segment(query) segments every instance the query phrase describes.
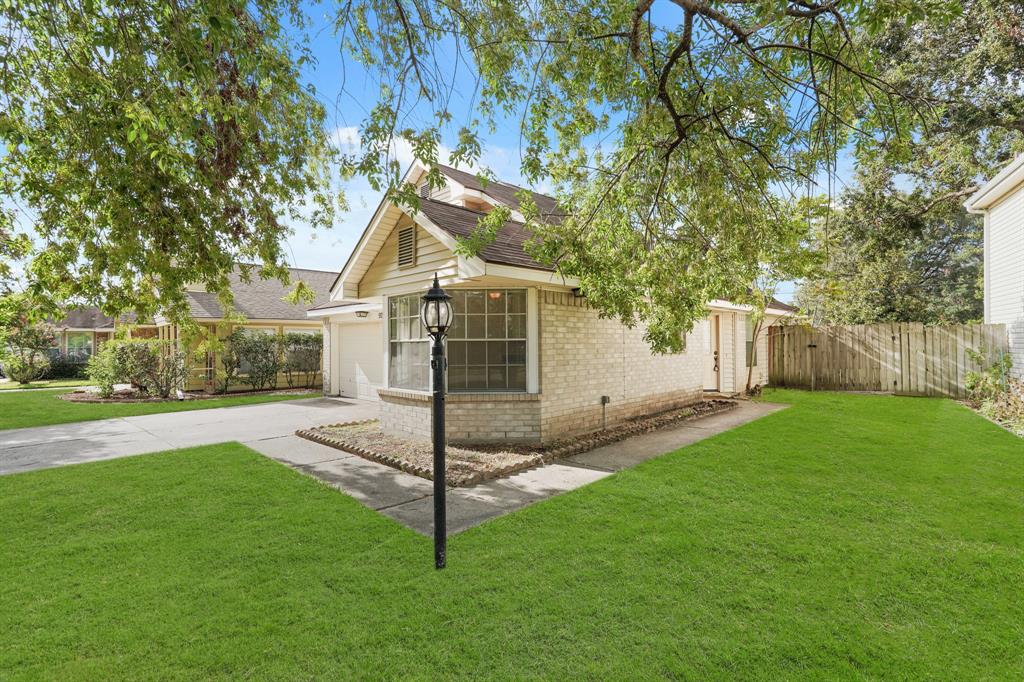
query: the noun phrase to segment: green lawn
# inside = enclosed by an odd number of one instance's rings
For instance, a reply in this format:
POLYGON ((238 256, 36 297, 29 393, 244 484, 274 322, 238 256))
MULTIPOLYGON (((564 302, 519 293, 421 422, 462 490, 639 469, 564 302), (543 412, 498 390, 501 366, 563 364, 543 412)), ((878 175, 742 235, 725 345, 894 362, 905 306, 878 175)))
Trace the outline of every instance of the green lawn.
POLYGON ((430 542, 315 481, 232 444, 0 477, 0 678, 92 679, 169 678, 570 678, 817 679, 862 678, 1020 679, 1024 673, 1024 442, 950 401, 779 391, 768 398, 794 403, 788 410, 460 534, 450 541, 449 569, 434 572, 430 542))
POLYGON ((0 430, 120 417, 263 403, 316 397, 316 394, 260 394, 198 400, 145 403, 105 404, 73 403, 59 399, 59 395, 69 391, 30 391, 0 391, 0 430))
POLYGON ((24 385, 14 382, 0 382, 0 391, 5 390, 22 390, 42 388, 59 388, 76 387, 89 385, 88 379, 78 378, 76 379, 64 379, 42 380, 37 381, 24 385))

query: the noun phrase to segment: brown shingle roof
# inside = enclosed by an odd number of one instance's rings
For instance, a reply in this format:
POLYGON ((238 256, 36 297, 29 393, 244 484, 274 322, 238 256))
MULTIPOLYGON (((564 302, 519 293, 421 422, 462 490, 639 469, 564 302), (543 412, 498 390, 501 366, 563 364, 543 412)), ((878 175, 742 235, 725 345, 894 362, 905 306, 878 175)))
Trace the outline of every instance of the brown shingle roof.
MULTIPOLYGON (((229 285, 234 296, 234 309, 250 320, 266 319, 307 320, 306 313, 310 305, 304 302, 294 305, 283 300, 291 289, 276 279, 262 279, 254 272, 250 282, 244 282, 237 270, 229 276, 229 285)), ((328 302, 330 288, 338 273, 325 271, 290 268, 292 282, 302 279, 315 293, 314 306, 328 302)), ((206 292, 186 292, 192 317, 199 319, 224 317, 223 310, 215 294, 206 292)))
MULTIPOLYGON (((524 252, 524 243, 531 236, 522 223, 508 220, 499 231, 494 241, 482 250, 480 257, 487 262, 551 271, 555 268, 537 262, 524 252)), ((477 226, 478 220, 486 214, 477 211, 431 199, 420 199, 420 210, 435 224, 455 237, 468 237, 477 226)))
POLYGON ((114 319, 101 313, 98 307, 79 307, 68 310, 64 318, 58 321, 54 322, 54 326, 61 328, 76 328, 87 329, 110 328, 114 326, 114 319))
POLYGON ((558 206, 555 198, 532 190, 498 180, 487 182, 485 187, 476 174, 439 164, 436 166, 441 172, 467 188, 487 194, 502 203, 514 209, 519 209, 520 203, 516 193, 526 191, 530 193, 543 219, 547 222, 557 222, 567 214, 558 206))

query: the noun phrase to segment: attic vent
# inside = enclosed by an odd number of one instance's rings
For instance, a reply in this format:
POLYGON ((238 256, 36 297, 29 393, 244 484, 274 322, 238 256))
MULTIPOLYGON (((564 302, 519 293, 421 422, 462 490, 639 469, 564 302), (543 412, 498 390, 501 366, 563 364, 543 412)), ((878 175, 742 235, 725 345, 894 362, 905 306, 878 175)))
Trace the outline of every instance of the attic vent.
POLYGON ((418 186, 418 194, 420 198, 429 198, 431 192, 429 184, 426 180, 418 186))
POLYGON ((398 267, 406 267, 415 265, 416 257, 416 228, 414 225, 400 228, 398 238, 398 267))

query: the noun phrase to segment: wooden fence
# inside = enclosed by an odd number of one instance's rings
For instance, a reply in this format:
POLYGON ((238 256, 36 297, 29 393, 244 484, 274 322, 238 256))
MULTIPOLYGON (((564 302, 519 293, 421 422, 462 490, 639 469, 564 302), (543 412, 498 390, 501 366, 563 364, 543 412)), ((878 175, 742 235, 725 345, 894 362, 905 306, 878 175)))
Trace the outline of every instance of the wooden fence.
POLYGON ((769 327, 769 381, 772 385, 817 389, 879 391, 900 394, 961 398, 966 396, 965 381, 967 372, 981 369, 967 354, 968 349, 984 352, 990 360, 1007 351, 1007 333, 1003 324, 928 326, 918 323, 881 323, 817 328, 798 326, 769 327))

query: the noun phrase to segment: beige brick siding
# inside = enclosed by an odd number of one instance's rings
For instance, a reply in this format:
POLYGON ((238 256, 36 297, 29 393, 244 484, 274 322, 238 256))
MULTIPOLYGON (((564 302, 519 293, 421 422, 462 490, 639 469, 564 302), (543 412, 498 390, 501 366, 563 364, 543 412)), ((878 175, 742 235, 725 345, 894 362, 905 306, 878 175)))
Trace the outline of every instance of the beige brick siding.
MULTIPOLYGON (((535 443, 540 441, 540 396, 525 394, 457 394, 446 395, 446 436, 449 443, 503 442, 535 443)), ((419 439, 431 439, 431 396, 426 393, 383 388, 379 393, 381 400, 381 427, 388 433, 419 439)))
POLYGON ((690 337, 688 352, 671 355, 653 355, 643 337, 644 329, 638 326, 631 329, 612 319, 602 319, 584 300, 569 293, 542 291, 540 295, 541 418, 542 440, 549 441, 599 429, 638 415, 660 411, 695 402, 702 397, 702 360, 698 340, 690 337), (606 407, 601 405, 602 395, 609 396, 610 402, 606 407))

